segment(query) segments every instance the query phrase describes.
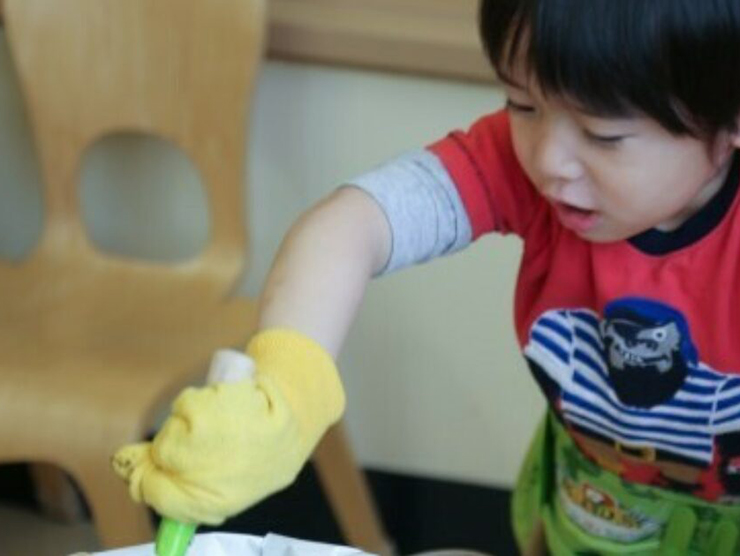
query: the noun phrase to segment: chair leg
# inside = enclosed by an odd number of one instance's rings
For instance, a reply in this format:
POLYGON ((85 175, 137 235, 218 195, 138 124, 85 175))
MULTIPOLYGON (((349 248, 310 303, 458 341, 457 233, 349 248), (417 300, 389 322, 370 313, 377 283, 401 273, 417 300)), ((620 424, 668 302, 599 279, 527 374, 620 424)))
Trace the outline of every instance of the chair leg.
POLYGON ((30 467, 30 473, 34 486, 36 499, 43 513, 48 516, 66 523, 70 523, 82 520, 85 516, 84 505, 69 476, 60 468, 51 464, 43 463, 32 463, 30 467))
POLYGON ((343 425, 340 423, 327 432, 314 453, 313 460, 321 483, 340 528, 348 544, 376 554, 387 556, 393 554, 392 544, 385 533, 364 475, 357 466, 345 434, 343 425))
POLYGON ((78 480, 82 491, 88 502, 101 545, 106 549, 152 542, 154 538, 154 531, 149 511, 144 505, 133 503, 124 484, 110 469, 107 461, 101 461, 99 465, 92 466, 79 474, 78 480))

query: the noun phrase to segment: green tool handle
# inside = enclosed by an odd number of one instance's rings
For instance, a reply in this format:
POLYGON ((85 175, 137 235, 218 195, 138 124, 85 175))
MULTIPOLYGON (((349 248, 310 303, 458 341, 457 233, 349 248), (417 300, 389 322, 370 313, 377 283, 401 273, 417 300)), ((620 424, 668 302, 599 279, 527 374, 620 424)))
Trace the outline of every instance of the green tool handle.
POLYGON ((185 556, 188 548, 194 536, 196 529, 196 525, 186 524, 167 518, 163 518, 160 524, 156 538, 155 549, 156 556, 185 556))
MULTIPOLYGON (((233 350, 224 349, 216 351, 211 362, 207 379, 207 384, 237 382, 251 378, 254 373, 254 363, 245 353, 233 350)), ((195 524, 185 524, 169 518, 163 517, 158 530, 155 545, 156 556, 185 556, 197 528, 195 524)))

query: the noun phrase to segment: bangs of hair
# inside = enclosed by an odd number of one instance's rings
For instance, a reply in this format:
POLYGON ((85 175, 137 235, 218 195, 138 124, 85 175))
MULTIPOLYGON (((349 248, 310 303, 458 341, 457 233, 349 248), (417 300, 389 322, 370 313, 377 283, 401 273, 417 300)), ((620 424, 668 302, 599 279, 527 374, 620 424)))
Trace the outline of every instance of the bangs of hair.
POLYGON ((740 110, 740 3, 736 0, 482 0, 480 15, 480 29, 488 56, 497 72, 507 76, 515 60, 522 60, 528 74, 534 78, 545 94, 563 97, 588 112, 608 117, 619 117, 641 112, 653 118, 671 133, 712 136, 722 129, 732 127, 740 110))

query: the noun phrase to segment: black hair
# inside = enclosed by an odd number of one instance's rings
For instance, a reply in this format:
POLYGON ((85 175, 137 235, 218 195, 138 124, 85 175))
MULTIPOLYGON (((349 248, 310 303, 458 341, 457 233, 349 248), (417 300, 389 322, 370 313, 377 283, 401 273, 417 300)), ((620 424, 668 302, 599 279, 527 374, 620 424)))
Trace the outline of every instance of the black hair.
POLYGON ((567 98, 586 110, 600 115, 617 117, 640 113, 651 117, 673 134, 712 138, 721 130, 734 130, 740 111, 740 0, 481 0, 480 29, 487 55, 497 72, 505 76, 516 56, 522 55, 528 73, 545 93, 567 98))

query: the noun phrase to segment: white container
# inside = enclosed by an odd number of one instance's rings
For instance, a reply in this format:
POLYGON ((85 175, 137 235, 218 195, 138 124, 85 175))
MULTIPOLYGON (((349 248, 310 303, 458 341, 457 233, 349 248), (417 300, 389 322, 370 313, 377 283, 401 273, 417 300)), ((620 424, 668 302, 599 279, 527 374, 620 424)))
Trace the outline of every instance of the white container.
MULTIPOLYGON (((278 535, 269 534, 263 538, 247 535, 219 533, 196 534, 186 556, 364 556, 369 556, 369 553, 346 547, 298 540, 278 535)), ((154 556, 154 545, 150 544, 95 553, 95 555, 110 556, 154 556)))

